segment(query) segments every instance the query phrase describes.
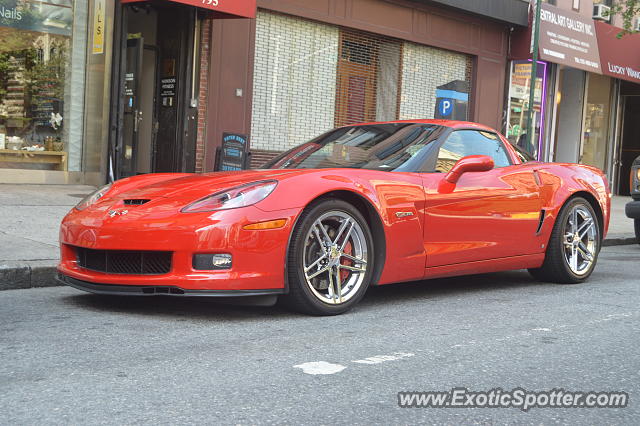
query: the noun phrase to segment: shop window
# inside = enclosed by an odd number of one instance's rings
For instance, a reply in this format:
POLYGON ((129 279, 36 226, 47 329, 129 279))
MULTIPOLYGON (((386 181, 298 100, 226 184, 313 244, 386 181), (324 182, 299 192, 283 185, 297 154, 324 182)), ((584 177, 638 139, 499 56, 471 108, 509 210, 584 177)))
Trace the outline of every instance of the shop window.
POLYGON ((253 158, 266 159, 323 133, 335 126, 335 107, 337 63, 340 46, 340 32, 337 27, 259 10, 256 19, 256 27, 251 130, 251 147, 254 152, 253 158))
POLYGON ((392 120, 397 118, 398 88, 398 76, 400 60, 400 42, 392 39, 373 36, 366 33, 351 31, 341 31, 340 53, 337 68, 336 114, 335 119, 336 126, 379 120, 392 120))
POLYGON ((3 14, 0 20, 0 114, 0 168, 51 170, 67 171, 69 148, 69 124, 71 65, 72 33, 74 22, 73 0, 61 0, 56 2, 39 2, 13 1, 11 11, 3 14))
POLYGON ((343 28, 259 10, 256 19, 256 40, 253 88, 251 143, 253 158, 267 159, 310 139, 333 127, 363 122, 437 118, 468 120, 473 64, 472 56, 408 42, 385 36, 343 28))
POLYGON ((542 143, 541 129, 543 128, 545 110, 543 101, 546 81, 546 64, 538 61, 537 70, 537 76, 535 84, 533 106, 534 134, 530 141, 527 134, 529 127, 528 122, 530 88, 531 90, 531 61, 514 61, 512 65, 511 80, 509 95, 509 109, 508 124, 506 135, 511 144, 525 151, 534 158, 540 158, 540 147, 542 143))
POLYGON ((400 98, 399 119, 432 119, 430 118, 461 120, 463 121, 471 119, 469 111, 473 62, 470 56, 413 43, 405 42, 403 46, 402 59, 401 93, 400 98))

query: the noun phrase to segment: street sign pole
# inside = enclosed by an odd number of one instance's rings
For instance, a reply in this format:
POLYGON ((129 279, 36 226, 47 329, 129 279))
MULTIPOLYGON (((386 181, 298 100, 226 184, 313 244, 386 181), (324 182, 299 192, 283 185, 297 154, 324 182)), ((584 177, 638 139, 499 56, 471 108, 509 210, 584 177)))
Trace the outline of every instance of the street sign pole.
MULTIPOLYGON (((527 115, 527 147, 530 153, 534 153, 534 144, 535 124, 533 119, 534 115, 535 92, 537 77, 537 64, 539 44, 539 33, 541 14, 541 0, 531 0, 531 4, 534 5, 535 11, 535 16, 533 20, 532 37, 532 59, 530 83, 529 104, 527 115)), ((540 103, 544 102, 543 98, 540 103)))

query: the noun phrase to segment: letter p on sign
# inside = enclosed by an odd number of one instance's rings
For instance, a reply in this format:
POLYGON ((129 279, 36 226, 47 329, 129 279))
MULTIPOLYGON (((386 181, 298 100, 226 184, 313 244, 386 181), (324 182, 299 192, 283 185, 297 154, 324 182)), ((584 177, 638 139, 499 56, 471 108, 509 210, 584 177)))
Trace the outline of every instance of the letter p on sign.
POLYGON ((446 117, 450 115, 452 113, 454 104, 452 99, 444 98, 440 100, 440 102, 439 111, 442 117, 446 117))

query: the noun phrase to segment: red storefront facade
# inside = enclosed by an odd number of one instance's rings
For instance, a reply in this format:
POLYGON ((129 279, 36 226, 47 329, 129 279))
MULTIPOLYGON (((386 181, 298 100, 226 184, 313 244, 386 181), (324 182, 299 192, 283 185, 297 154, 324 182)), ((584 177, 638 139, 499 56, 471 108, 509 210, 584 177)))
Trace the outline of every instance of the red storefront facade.
POLYGON ((369 0, 264 0, 241 2, 197 0, 165 1, 121 0, 113 39, 121 48, 115 60, 112 97, 122 101, 113 107, 108 170, 114 179, 137 173, 172 171, 214 171, 224 135, 238 135, 248 140, 248 149, 253 153, 252 166, 329 128, 355 121, 377 119, 431 118, 438 115, 438 104, 443 96, 453 96, 460 106, 455 116, 500 127, 503 108, 510 24, 421 2, 369 0), (148 82, 154 76, 155 86, 148 82))

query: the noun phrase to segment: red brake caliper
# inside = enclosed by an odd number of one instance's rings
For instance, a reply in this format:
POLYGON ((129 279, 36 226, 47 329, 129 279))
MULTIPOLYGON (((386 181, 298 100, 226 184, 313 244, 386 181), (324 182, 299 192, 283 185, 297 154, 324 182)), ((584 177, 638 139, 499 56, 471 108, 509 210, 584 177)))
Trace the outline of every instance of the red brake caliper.
MULTIPOLYGON (((345 246, 344 251, 347 254, 353 256, 353 249, 352 244, 349 240, 345 246)), ((351 272, 347 270, 342 269, 340 272, 340 277, 342 281, 345 281, 349 276, 351 272)), ((354 264, 352 260, 343 257, 340 261, 341 264, 347 266, 353 266, 354 264)))

